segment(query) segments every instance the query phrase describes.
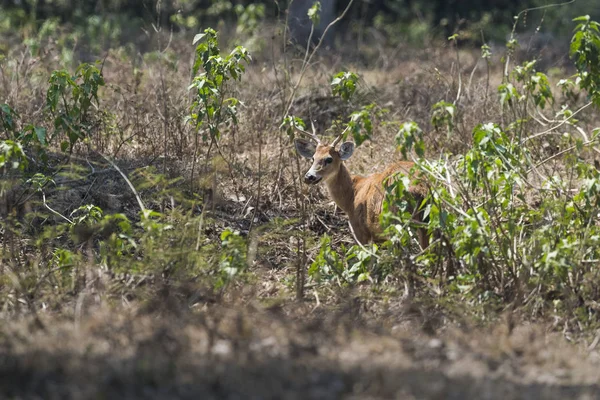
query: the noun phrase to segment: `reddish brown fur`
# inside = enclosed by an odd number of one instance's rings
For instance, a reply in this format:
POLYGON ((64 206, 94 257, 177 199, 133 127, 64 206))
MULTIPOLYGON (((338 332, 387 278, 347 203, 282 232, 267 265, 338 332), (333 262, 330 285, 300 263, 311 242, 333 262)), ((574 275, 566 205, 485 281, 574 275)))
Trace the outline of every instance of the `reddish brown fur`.
MULTIPOLYGON (((346 167, 340 157, 340 153, 334 147, 318 143, 313 156, 314 161, 311 170, 306 174, 316 174, 324 180, 331 197, 340 208, 346 212, 357 240, 363 244, 370 242, 377 242, 382 240, 379 218, 385 193, 384 188, 384 182, 387 177, 398 172, 409 175, 414 163, 405 161, 398 162, 386 168, 383 172, 370 175, 366 177, 351 174, 346 167), (329 165, 322 161, 329 157, 333 158, 329 165)), ((420 186, 415 186, 408 189, 419 203, 425 194, 425 189, 420 186)), ((424 229, 419 229, 419 242, 423 248, 428 247, 428 238, 424 229)), ((415 213, 415 220, 421 221, 421 213, 415 213)))

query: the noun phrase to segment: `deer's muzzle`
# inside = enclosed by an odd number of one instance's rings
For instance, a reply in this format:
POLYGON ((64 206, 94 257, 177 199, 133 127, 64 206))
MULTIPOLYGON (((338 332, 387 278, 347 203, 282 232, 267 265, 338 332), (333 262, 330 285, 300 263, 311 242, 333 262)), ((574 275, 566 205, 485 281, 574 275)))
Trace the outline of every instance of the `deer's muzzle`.
POLYGON ((304 180, 306 184, 315 184, 319 182, 322 178, 322 177, 315 175, 309 172, 310 173, 306 173, 304 177, 304 180))

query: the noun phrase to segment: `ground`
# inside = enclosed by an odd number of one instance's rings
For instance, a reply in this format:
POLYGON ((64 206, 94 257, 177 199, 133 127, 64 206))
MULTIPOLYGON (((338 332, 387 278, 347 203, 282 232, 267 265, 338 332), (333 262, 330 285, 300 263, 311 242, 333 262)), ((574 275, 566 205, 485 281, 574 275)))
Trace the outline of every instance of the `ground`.
POLYGON ((548 333, 543 326, 519 323, 516 327, 504 320, 487 329, 448 325, 438 331, 425 333, 419 308, 398 301, 376 317, 361 298, 349 296, 347 300, 335 306, 317 307, 309 302, 280 304, 265 308, 241 297, 208 306, 200 302, 188 308, 174 295, 160 296, 144 306, 117 307, 97 304, 92 293, 79 298, 72 317, 40 316, 41 325, 26 318, 1 327, 0 345, 2 350, 0 390, 5 398, 25 399, 104 398, 183 398, 234 399, 238 398, 317 399, 335 398, 376 399, 392 398, 405 399, 591 399, 600 397, 598 365, 600 361, 598 351, 567 343, 561 335, 548 333))

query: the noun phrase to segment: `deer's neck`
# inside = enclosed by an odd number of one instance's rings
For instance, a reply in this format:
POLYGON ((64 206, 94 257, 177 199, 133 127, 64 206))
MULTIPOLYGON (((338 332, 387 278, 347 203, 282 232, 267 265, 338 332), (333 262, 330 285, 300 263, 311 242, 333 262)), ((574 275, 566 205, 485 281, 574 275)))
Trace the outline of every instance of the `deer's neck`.
POLYGON ((327 187, 331 197, 338 206, 348 214, 351 215, 354 208, 354 195, 353 180, 352 176, 344 164, 341 164, 339 172, 332 178, 326 182, 327 187))

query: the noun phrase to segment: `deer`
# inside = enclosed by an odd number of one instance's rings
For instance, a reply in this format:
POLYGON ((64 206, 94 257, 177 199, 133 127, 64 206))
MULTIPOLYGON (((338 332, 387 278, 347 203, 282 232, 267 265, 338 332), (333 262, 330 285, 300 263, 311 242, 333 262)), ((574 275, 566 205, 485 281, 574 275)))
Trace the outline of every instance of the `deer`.
MULTIPOLYGON (((352 175, 344 163, 354 154, 354 143, 349 141, 344 142, 336 149, 345 132, 337 136, 331 144, 324 144, 317 136, 313 126, 313 134, 296 127, 299 132, 307 136, 309 140, 302 138, 296 138, 294 142, 297 153, 301 156, 313 161, 311 168, 307 171, 304 177, 304 182, 309 185, 315 185, 323 181, 327 188, 331 199, 347 214, 351 230, 356 241, 363 246, 369 243, 379 243, 385 240, 379 219, 382 209, 385 192, 385 186, 389 178, 398 173, 404 174, 410 177, 414 162, 408 161, 399 161, 389 166, 382 172, 366 176, 352 175)), ((423 212, 419 207, 426 195, 426 188, 422 185, 410 185, 408 192, 413 198, 416 207, 413 211, 413 220, 417 222, 423 222, 423 212)), ((423 250, 429 246, 429 237, 425 228, 418 228, 417 233, 419 244, 423 250)))

